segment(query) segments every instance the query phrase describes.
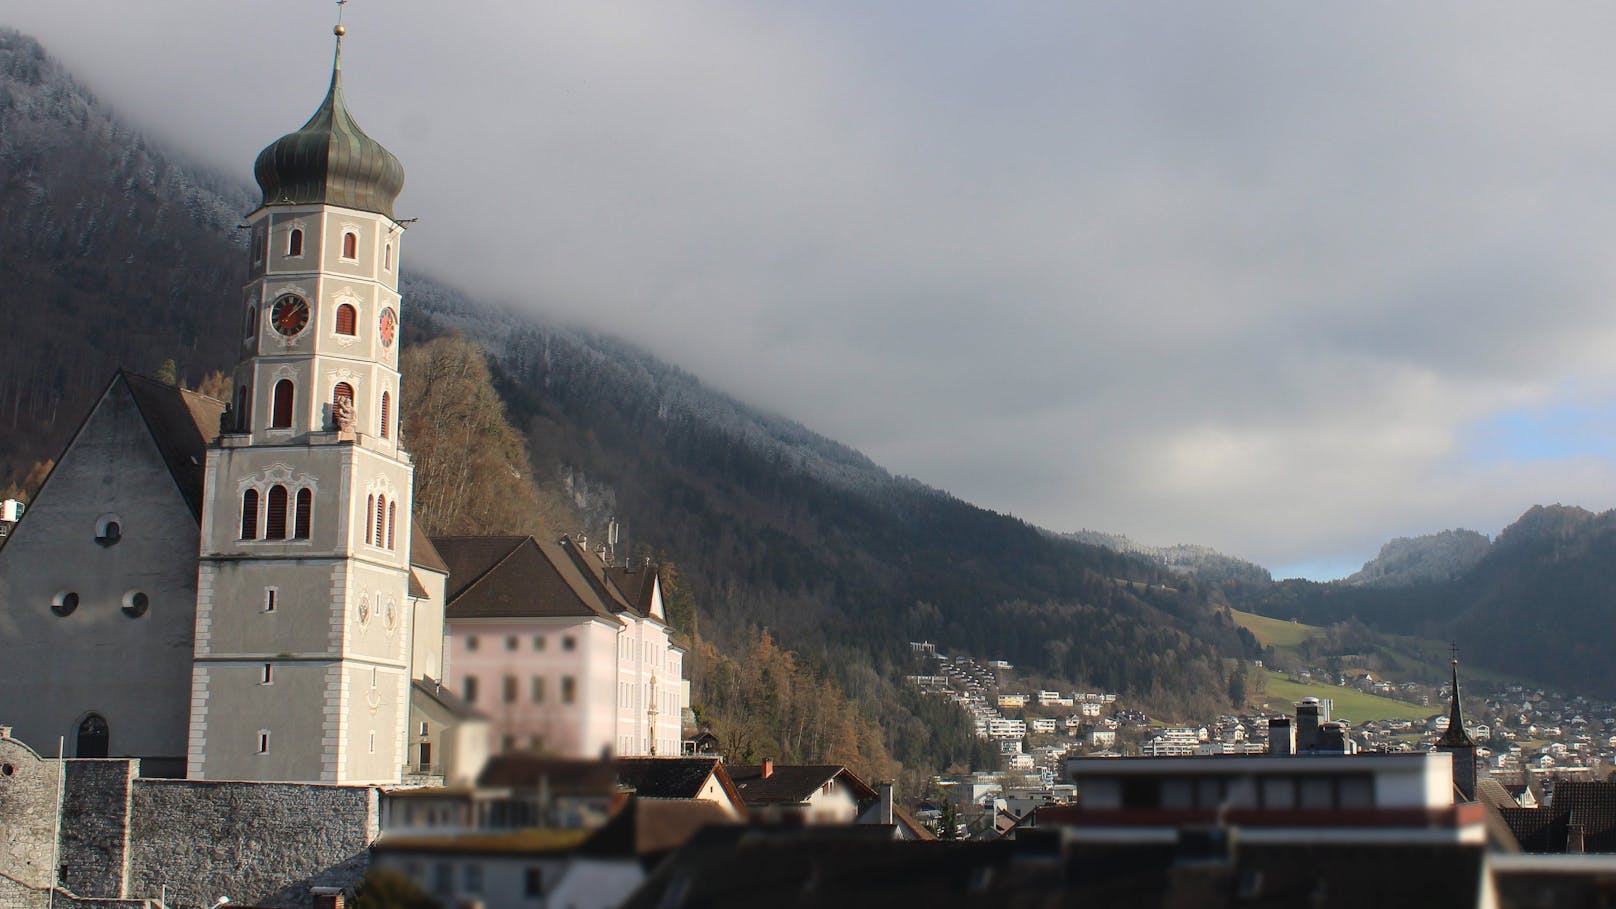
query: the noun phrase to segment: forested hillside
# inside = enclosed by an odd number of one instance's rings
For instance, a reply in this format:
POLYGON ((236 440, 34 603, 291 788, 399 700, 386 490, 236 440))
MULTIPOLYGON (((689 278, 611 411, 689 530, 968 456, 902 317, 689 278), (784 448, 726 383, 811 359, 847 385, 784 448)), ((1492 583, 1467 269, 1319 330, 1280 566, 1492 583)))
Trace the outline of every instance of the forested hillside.
MULTIPOLYGON (((553 507, 541 505, 534 520, 552 530, 598 534, 610 515, 623 523, 626 549, 677 562, 700 609, 700 633, 732 655, 756 651, 762 628, 812 674, 829 680, 882 721, 893 757, 906 763, 932 761, 934 744, 896 733, 913 727, 916 708, 896 687, 911 639, 931 639, 947 649, 1006 659, 1047 676, 1119 690, 1158 707, 1214 706, 1226 700, 1220 656, 1255 653, 1255 642, 1216 609, 1217 589, 1139 558, 1071 541, 884 471, 857 452, 706 388, 688 374, 616 340, 474 301, 420 275, 404 275, 405 342, 415 350, 435 333, 456 330, 485 344, 495 357, 494 379, 511 420, 524 436, 532 479, 553 507)), ((37 460, 54 456, 117 365, 147 370, 172 357, 184 381, 230 365, 242 262, 233 227, 255 200, 245 183, 212 178, 157 151, 95 103, 26 37, 0 31, 0 226, 2 311, 11 316, 0 374, 0 465, 14 478, 37 460)), ((454 476, 422 476, 424 496, 454 476)))

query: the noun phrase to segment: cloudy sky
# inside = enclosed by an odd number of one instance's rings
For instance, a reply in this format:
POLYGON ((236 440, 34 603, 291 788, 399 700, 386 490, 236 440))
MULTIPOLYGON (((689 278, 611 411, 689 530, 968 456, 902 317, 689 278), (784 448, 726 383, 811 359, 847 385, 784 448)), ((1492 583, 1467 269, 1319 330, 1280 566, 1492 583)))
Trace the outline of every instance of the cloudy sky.
MULTIPOLYGON (((345 87, 361 124, 406 162, 411 264, 455 285, 624 335, 719 387, 861 449, 888 468, 1054 529, 1102 528, 1152 543, 1203 542, 1290 574, 1327 577, 1353 570, 1387 538, 1463 526, 1494 534, 1533 502, 1612 507, 1616 488, 1616 6, 1595 4, 1025 3, 446 2, 355 0, 346 7, 345 87)), ((243 180, 258 149, 308 117, 325 87, 334 4, 321 0, 0 2, 0 21, 36 35, 97 92, 154 135, 243 180)))

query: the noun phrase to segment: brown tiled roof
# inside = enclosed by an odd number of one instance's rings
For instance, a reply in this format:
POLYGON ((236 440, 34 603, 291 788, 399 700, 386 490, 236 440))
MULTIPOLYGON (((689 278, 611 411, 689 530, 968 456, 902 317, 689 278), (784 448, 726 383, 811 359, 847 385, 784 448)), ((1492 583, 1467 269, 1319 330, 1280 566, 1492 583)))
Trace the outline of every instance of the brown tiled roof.
POLYGON ((181 493, 194 516, 200 518, 207 447, 218 435, 225 402, 133 373, 120 371, 113 381, 125 383, 181 493))
POLYGON ((627 800, 611 819, 577 850, 582 854, 602 856, 653 856, 669 852, 680 847, 702 828, 715 824, 734 824, 739 822, 713 802, 700 799, 666 799, 637 796, 627 800))
POLYGON ((1480 777, 1476 783, 1476 800, 1493 808, 1499 809, 1513 807, 1520 807, 1505 786, 1490 777, 1480 777))
POLYGON ((428 536, 422 529, 418 520, 412 520, 410 560, 412 565, 443 574, 449 574, 448 567, 428 536))
POLYGON ((556 546, 568 559, 583 582, 600 597, 603 606, 613 613, 629 612, 643 615, 611 579, 608 566, 596 555, 587 551, 569 537, 563 536, 556 546))
POLYGON ((642 616, 650 616, 655 588, 656 568, 647 566, 641 567, 612 566, 606 569, 606 574, 633 608, 642 616))
POLYGON ((1516 808, 1500 808, 1499 813, 1516 839, 1522 851, 1532 853, 1564 853, 1567 842, 1567 815, 1548 808, 1516 808))
POLYGON ((412 681, 412 687, 423 696, 440 705, 452 715, 463 719, 470 718, 485 718, 485 716, 461 698, 440 686, 418 679, 412 681))
POLYGON ((1554 811, 1567 817, 1568 829, 1580 829, 1583 833, 1586 852, 1616 852, 1616 782, 1582 782, 1563 780, 1556 783, 1551 806, 1554 811))
POLYGON ((646 757, 642 758, 619 758, 614 763, 620 782, 633 789, 642 797, 673 799, 690 799, 696 797, 713 774, 724 772, 719 758, 703 757, 646 757))
POLYGON ((617 621, 607 601, 559 544, 544 543, 529 537, 444 537, 433 540, 449 569, 446 612, 448 619, 546 617, 596 617, 617 621))
POLYGON ((476 781, 479 786, 524 789, 544 788, 553 795, 589 795, 610 796, 618 790, 615 771, 610 763, 598 761, 555 759, 530 753, 510 752, 491 757, 476 781))
POLYGON ((834 779, 840 779, 852 789, 855 801, 861 804, 877 796, 876 792, 842 765, 790 765, 776 764, 768 777, 764 777, 760 765, 732 765, 727 768, 733 781, 747 804, 803 804, 820 788, 834 779))

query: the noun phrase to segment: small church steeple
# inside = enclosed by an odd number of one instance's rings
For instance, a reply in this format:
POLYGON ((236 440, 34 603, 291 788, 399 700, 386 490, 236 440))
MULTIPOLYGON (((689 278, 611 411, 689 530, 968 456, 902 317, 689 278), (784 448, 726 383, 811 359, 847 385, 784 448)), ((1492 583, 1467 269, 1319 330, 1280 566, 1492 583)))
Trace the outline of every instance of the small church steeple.
POLYGON ((1436 743, 1436 750, 1449 753, 1452 757, 1454 785, 1456 791, 1465 801, 1474 801, 1477 778, 1475 744, 1464 728, 1460 691, 1457 675, 1458 660, 1456 646, 1451 661, 1451 696, 1448 727, 1436 743))

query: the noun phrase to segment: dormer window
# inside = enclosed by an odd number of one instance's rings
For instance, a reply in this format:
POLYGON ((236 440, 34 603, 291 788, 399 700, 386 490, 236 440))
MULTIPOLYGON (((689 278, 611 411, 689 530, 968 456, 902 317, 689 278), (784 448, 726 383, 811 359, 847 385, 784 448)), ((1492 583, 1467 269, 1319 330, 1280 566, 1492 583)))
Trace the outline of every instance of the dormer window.
POLYGON ((303 242, 304 238, 303 231, 298 228, 294 228, 289 232, 287 257, 301 257, 303 254, 303 242))
POLYGON ((350 231, 344 233, 342 243, 342 258, 350 260, 358 260, 357 250, 358 238, 356 233, 350 231))

